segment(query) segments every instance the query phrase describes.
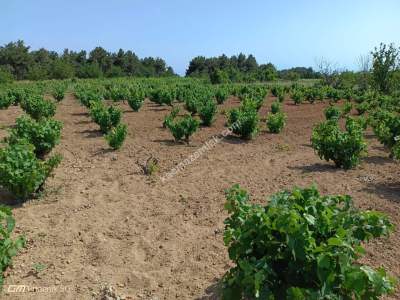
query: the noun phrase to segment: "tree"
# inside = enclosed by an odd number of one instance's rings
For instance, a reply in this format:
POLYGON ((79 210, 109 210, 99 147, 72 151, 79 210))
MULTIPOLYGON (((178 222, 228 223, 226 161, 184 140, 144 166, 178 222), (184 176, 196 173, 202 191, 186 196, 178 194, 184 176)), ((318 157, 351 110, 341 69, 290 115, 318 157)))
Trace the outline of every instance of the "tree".
POLYGON ((370 84, 369 85, 370 81, 371 61, 371 55, 367 54, 368 55, 360 55, 358 58, 359 73, 358 80, 357 82, 360 89, 364 91, 368 89, 370 84))
POLYGON ((210 80, 212 84, 224 84, 229 82, 230 81, 228 75, 225 71, 219 69, 215 69, 215 70, 211 72, 210 76, 210 80))
POLYGON ((123 58, 123 69, 126 75, 131 76, 144 76, 140 73, 141 63, 139 57, 133 52, 129 50, 125 54, 123 58))
POLYGON ((258 73, 258 79, 261 81, 272 81, 276 79, 277 77, 277 71, 275 67, 272 63, 270 63, 266 64, 260 65, 258 73))
POLYGON ((322 57, 318 59, 317 58, 316 63, 318 72, 322 78, 323 82, 328 85, 335 86, 339 72, 338 68, 337 63, 334 63, 331 61, 322 57))
POLYGON ((222 55, 218 57, 217 61, 218 65, 218 67, 222 69, 226 69, 229 68, 230 64, 230 61, 228 57, 224 54, 222 54, 222 55))
POLYGON ((29 66, 32 64, 33 60, 29 53, 29 46, 25 46, 24 42, 21 39, 16 42, 12 42, 8 44, 3 47, 0 47, 0 65, 6 66, 14 75, 18 80, 25 79, 28 71, 29 66))
POLYGON ((377 47, 371 52, 372 58, 372 75, 376 88, 380 91, 384 93, 389 93, 392 79, 394 73, 398 68, 399 64, 398 60, 399 58, 400 50, 396 48, 393 43, 388 45, 381 43, 378 49, 377 47))
POLYGON ((51 78, 58 79, 65 79, 74 77, 75 73, 75 71, 72 65, 66 61, 64 60, 59 59, 59 60, 54 61, 51 66, 51 72, 50 70, 51 78))
POLYGON ((245 55, 242 53, 240 53, 237 58, 237 67, 241 72, 246 71, 246 55, 245 55))
POLYGON ((231 56, 229 59, 224 53, 220 56, 207 58, 203 56, 198 56, 192 59, 186 72, 186 76, 195 77, 208 77, 212 83, 229 82, 253 82, 259 80, 266 81, 274 80, 277 75, 277 70, 272 64, 262 65, 258 65, 256 58, 251 54, 247 56, 241 52, 238 56, 231 56))
POLYGON ((190 61, 188 68, 186 71, 186 76, 197 76, 204 75, 208 74, 208 71, 206 67, 206 58, 203 56, 197 56, 190 61))
POLYGON ((112 65, 110 69, 106 72, 105 76, 108 77, 123 77, 124 75, 124 73, 121 67, 120 66, 112 65))
POLYGON ((58 59, 58 54, 55 52, 51 52, 43 48, 41 48, 38 50, 30 52, 30 54, 35 63, 39 64, 40 65, 47 65, 51 64, 54 60, 58 59))
POLYGON ((178 76, 175 72, 171 66, 168 66, 167 70, 165 74, 167 76, 178 76))
POLYGON ((257 70, 258 66, 258 64, 255 58, 251 53, 247 58, 245 62, 245 70, 248 72, 253 72, 257 70))
POLYGON ((98 63, 87 63, 79 67, 77 74, 77 76, 80 78, 99 78, 103 76, 103 73, 98 63))
POLYGON ((111 57, 109 53, 104 49, 101 47, 97 47, 89 53, 89 57, 88 61, 91 63, 97 63, 101 69, 103 73, 107 72, 107 70, 111 67, 112 63, 111 57))
POLYGON ((166 72, 167 66, 164 60, 160 58, 156 58, 154 61, 154 67, 155 75, 157 76, 161 76, 166 72))
POLYGON ((78 52, 67 50, 69 49, 65 49, 61 58, 62 59, 66 61, 74 67, 76 73, 80 67, 80 66, 85 64, 87 60, 87 55, 86 51, 82 50, 78 52))
POLYGON ((312 69, 314 68, 308 67, 295 67, 293 68, 280 70, 278 73, 278 76, 283 79, 291 79, 288 77, 293 77, 292 73, 296 73, 301 79, 314 79, 319 78, 319 74, 312 69))
POLYGON ((47 65, 42 65, 38 63, 34 63, 36 64, 33 64, 29 67, 27 75, 27 79, 32 80, 43 80, 48 79, 50 75, 49 73, 49 69, 47 65))
POLYGON ((138 56, 132 51, 125 51, 121 49, 116 53, 112 53, 107 51, 101 47, 97 47, 90 51, 88 56, 86 50, 74 51, 65 48, 62 54, 42 48, 38 50, 30 51, 30 47, 25 45, 23 41, 19 41, 9 43, 0 48, 0 65, 3 81, 9 81, 11 77, 18 80, 27 79, 35 80, 52 79, 59 79, 70 78, 76 76, 86 78, 98 78, 104 75, 108 77, 131 76, 174 76, 176 75, 171 67, 167 65, 163 59, 150 57, 140 60, 138 56))
POLYGON ((0 84, 9 83, 11 83, 14 79, 14 78, 10 70, 4 67, 1 67, 0 65, 0 84))
POLYGON ((287 75, 287 79, 293 81, 298 81, 300 78, 300 74, 294 71, 290 71, 287 75))

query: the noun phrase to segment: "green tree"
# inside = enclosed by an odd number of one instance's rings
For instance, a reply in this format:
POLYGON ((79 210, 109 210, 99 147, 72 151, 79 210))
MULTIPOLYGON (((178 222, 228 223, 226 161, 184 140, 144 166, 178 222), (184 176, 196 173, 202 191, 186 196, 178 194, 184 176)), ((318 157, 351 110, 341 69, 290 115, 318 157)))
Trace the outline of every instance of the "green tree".
POLYGON ((32 64, 33 60, 29 53, 29 46, 25 46, 24 42, 21 39, 16 42, 7 43, 4 47, 0 47, 0 65, 8 66, 8 68, 18 80, 25 79, 28 71, 29 66, 32 64))
POLYGON ((14 79, 14 77, 10 70, 8 68, 0 66, 0 84, 9 83, 11 83, 14 79))
POLYGON ((228 73, 223 70, 215 69, 217 70, 212 71, 210 75, 210 80, 212 84, 222 84, 229 83, 230 79, 229 81, 228 73))
POLYGON ((48 79, 49 75, 49 71, 48 68, 37 63, 33 64, 29 67, 27 75, 27 79, 32 80, 41 80, 48 79))
POLYGON ((277 71, 274 65, 270 63, 262 65, 260 65, 258 72, 258 79, 261 81, 272 81, 276 79, 277 77, 277 71))
POLYGON ((100 67, 97 63, 86 63, 80 67, 77 73, 78 77, 83 78, 98 78, 102 77, 103 73, 100 67))
POLYGON ((287 75, 287 79, 293 81, 298 81, 300 78, 300 74, 294 71, 290 71, 287 75))
POLYGON ((373 58, 372 67, 372 72, 373 78, 376 88, 380 91, 384 93, 389 93, 390 89, 390 86, 394 71, 398 68, 399 62, 398 62, 400 50, 395 47, 393 43, 388 45, 381 43, 379 47, 374 49, 371 53, 373 58))
POLYGON ((75 73, 74 67, 71 64, 64 60, 59 59, 59 60, 54 61, 51 66, 51 78, 58 79, 65 79, 74 77, 75 73))
POLYGON ((108 71, 111 67, 112 63, 112 59, 109 52, 108 52, 104 49, 101 47, 97 47, 89 53, 89 57, 88 62, 93 63, 97 63, 102 71, 104 73, 108 71))

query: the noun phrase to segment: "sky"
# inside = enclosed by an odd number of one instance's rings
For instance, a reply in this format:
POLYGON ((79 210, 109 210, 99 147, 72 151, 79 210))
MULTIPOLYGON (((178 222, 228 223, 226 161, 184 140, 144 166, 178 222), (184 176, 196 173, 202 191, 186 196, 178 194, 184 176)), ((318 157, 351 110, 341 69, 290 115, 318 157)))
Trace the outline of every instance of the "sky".
POLYGON ((229 56, 242 53, 255 55, 259 63, 271 62, 279 69, 297 66, 316 67, 316 61, 323 57, 344 69, 357 69, 357 57, 366 54, 381 42, 400 44, 400 0, 250 0, 246 1, 228 0, 84 0, 0 0, 0 45, 21 39, 33 49, 44 48, 60 52, 65 48, 76 50, 90 50, 99 45, 110 51, 116 51, 120 48, 133 51, 141 58, 148 56, 161 57, 180 74, 184 73, 191 59, 199 55, 208 57, 220 55, 224 53, 229 56))

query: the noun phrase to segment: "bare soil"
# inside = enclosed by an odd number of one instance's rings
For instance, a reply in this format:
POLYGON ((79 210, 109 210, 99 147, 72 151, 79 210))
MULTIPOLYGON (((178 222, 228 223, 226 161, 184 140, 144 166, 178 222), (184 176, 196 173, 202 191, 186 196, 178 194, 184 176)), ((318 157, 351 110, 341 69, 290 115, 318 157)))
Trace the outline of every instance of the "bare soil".
MULTIPOLYGON (((388 158, 388 154, 372 135, 368 134, 369 154, 356 169, 347 171, 334 168, 333 164, 318 159, 310 145, 312 125, 324 119, 323 113, 326 103, 294 105, 288 101, 283 107, 288 115, 288 123, 281 135, 268 134, 263 121, 263 130, 255 140, 245 142, 230 135, 164 184, 159 177, 192 154, 213 136, 224 131, 225 118, 223 111, 239 103, 233 98, 221 107, 215 124, 210 128, 203 128, 193 136, 191 145, 176 144, 168 130, 162 128, 162 121, 171 109, 146 102, 140 112, 135 113, 124 103, 119 104, 124 110, 124 122, 128 123, 129 135, 122 149, 116 152, 110 151, 96 124, 90 121, 86 108, 80 105, 70 94, 58 106, 56 118, 64 122, 61 144, 54 150, 64 156, 62 164, 55 170, 54 177, 48 180, 43 195, 38 199, 15 206, 14 213, 17 224, 17 233, 26 235, 29 244, 14 260, 14 266, 7 271, 2 299, 99 299, 102 285, 112 286, 117 294, 126 296, 130 299, 218 299, 218 283, 230 265, 223 239, 223 222, 227 215, 224 210, 224 190, 237 183, 248 190, 258 202, 283 189, 315 183, 323 194, 350 194, 359 208, 386 212, 398 229, 400 221, 400 165, 388 158), (152 155, 160 162, 160 171, 154 177, 144 176, 141 165, 152 155), (24 285, 38 288, 36 292, 14 293, 8 290, 10 285, 24 285)), ((399 229, 388 239, 375 240, 367 245, 367 254, 363 261, 374 267, 384 266, 392 275, 400 276, 399 229)), ((6 128, 13 125, 16 117, 22 113, 18 107, 12 107, 5 111, 0 111, 0 139, 6 135, 6 128)), ((273 98, 269 98, 260 112, 264 118, 273 98)), ((398 292, 387 299, 400 299, 398 292)), ((4 194, 0 200, 9 203, 4 194)))

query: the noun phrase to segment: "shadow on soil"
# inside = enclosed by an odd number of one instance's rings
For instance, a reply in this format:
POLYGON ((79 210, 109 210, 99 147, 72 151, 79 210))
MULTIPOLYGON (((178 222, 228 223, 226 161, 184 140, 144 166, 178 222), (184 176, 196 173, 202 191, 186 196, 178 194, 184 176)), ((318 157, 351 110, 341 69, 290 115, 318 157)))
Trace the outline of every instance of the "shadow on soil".
POLYGON ((378 146, 374 145, 373 147, 372 145, 372 149, 380 151, 387 152, 387 149, 383 146, 378 146))
POLYGON ((370 183, 364 188, 361 190, 369 193, 373 193, 377 195, 381 198, 395 203, 400 203, 400 182, 396 182, 398 183, 370 183))
POLYGON ((306 143, 302 144, 299 146, 310 148, 312 148, 312 145, 310 144, 304 144, 306 143))
POLYGON ((369 164, 374 164, 378 165, 391 164, 393 163, 393 160, 388 157, 376 156, 368 156, 363 159, 363 161, 369 164))
POLYGON ((75 122, 76 125, 89 124, 93 122, 90 120, 81 120, 83 121, 79 121, 75 122))
POLYGON ((300 166, 288 167, 289 169, 294 170, 299 170, 303 173, 307 173, 320 172, 320 173, 327 172, 334 173, 340 171, 342 171, 343 170, 334 166, 335 165, 320 163, 315 163, 315 164, 300 166))
POLYGON ((152 103, 148 105, 147 108, 148 111, 168 111, 170 107, 171 106, 166 106, 153 103, 152 103))
POLYGON ((5 205, 13 207, 14 208, 23 206, 22 205, 22 201, 21 201, 16 198, 11 194, 5 190, 1 188, 0 189, 0 203, 1 205, 5 205))
POLYGON ((225 143, 234 144, 244 144, 251 143, 251 140, 248 140, 242 139, 234 135, 228 135, 221 140, 221 141, 225 143))
POLYGON ((71 113, 72 116, 89 116, 89 113, 87 112, 81 112, 77 113, 71 113))
POLYGON ((222 283, 219 279, 215 279, 213 284, 206 288, 205 293, 203 296, 195 298, 195 300, 217 300, 221 299, 222 295, 222 283))
POLYGON ((186 143, 182 142, 176 142, 175 140, 169 139, 155 139, 157 140, 153 140, 152 142, 159 143, 163 145, 172 146, 178 146, 187 145, 186 143))
POLYGON ((89 138, 97 138, 102 136, 103 135, 101 131, 96 129, 95 130, 91 130, 87 129, 87 130, 80 131, 79 133, 86 134, 86 137, 89 138))
POLYGON ((366 139, 371 140, 369 139, 374 139, 377 137, 373 134, 371 133, 367 133, 364 135, 366 139))

